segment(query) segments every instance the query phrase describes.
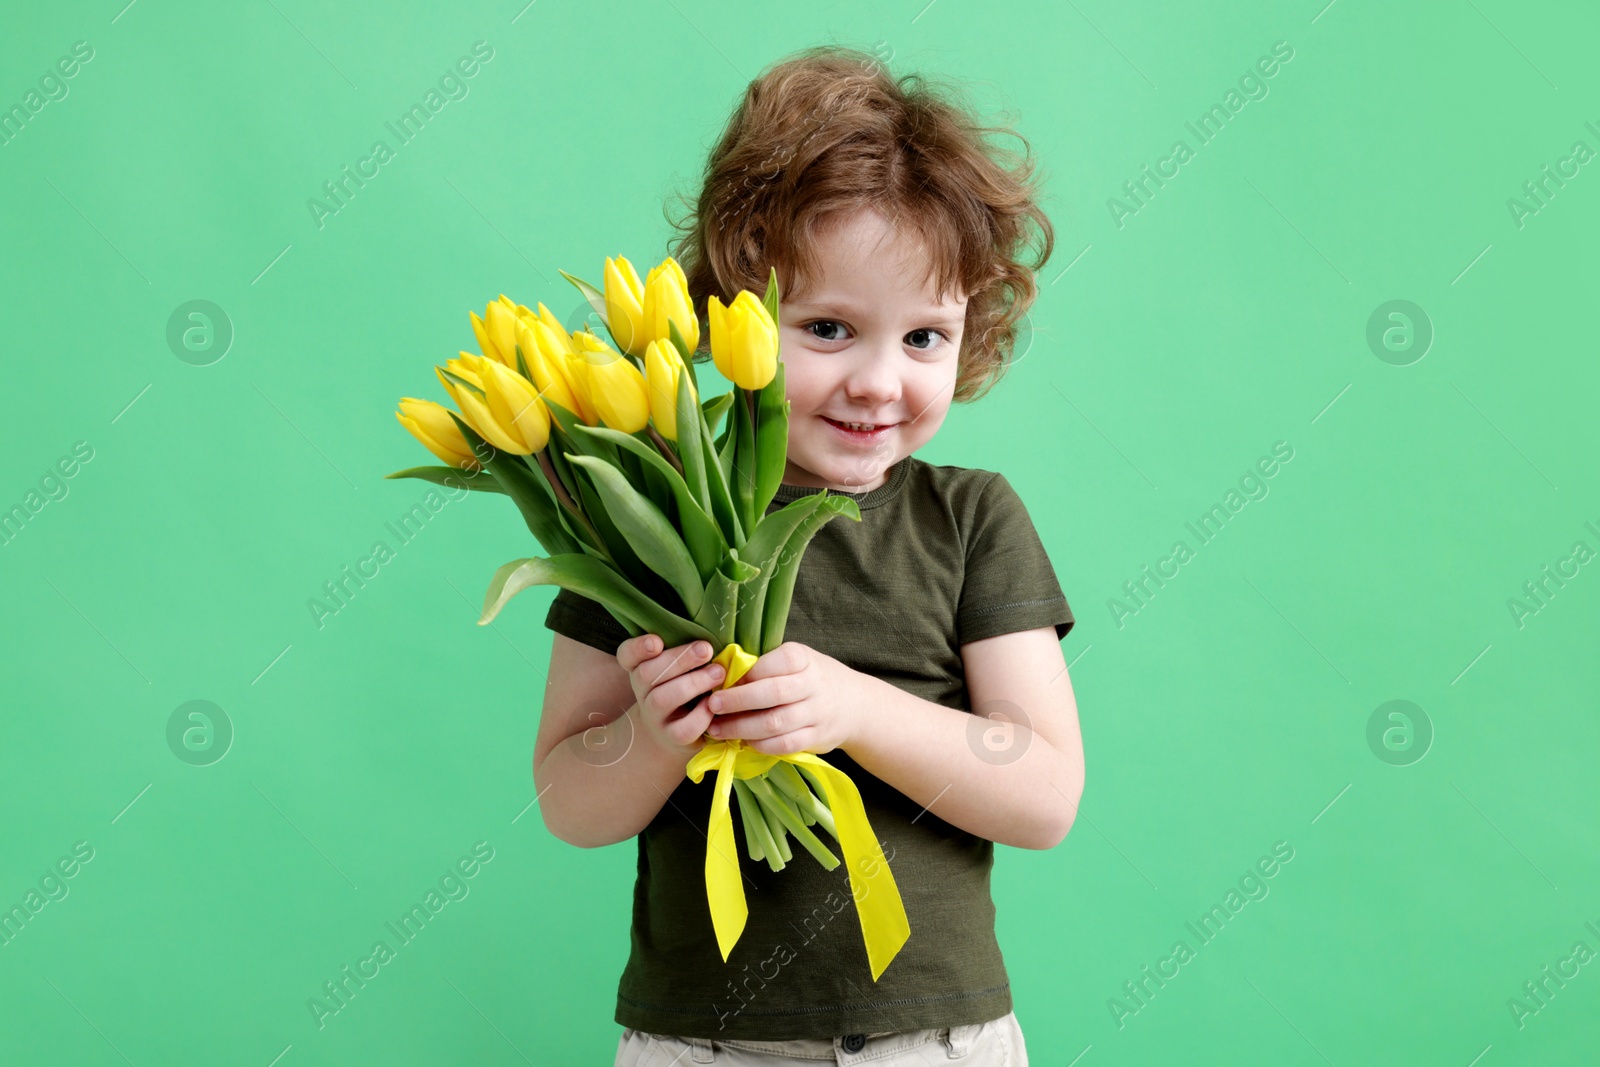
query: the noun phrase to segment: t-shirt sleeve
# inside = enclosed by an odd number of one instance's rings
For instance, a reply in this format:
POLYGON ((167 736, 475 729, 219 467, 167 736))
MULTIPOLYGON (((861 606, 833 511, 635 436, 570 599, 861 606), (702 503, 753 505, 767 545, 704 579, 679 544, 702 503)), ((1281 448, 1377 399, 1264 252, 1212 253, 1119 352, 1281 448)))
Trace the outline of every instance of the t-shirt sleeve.
POLYGON ((601 603, 562 587, 552 601, 545 620, 546 627, 558 633, 613 655, 622 642, 632 635, 601 603))
POLYGON ((966 543, 964 580, 957 615, 958 641, 963 644, 1004 634, 1055 625, 1058 641, 1066 636, 1075 621, 1051 563, 1022 500, 1002 474, 997 473, 980 489, 966 543))

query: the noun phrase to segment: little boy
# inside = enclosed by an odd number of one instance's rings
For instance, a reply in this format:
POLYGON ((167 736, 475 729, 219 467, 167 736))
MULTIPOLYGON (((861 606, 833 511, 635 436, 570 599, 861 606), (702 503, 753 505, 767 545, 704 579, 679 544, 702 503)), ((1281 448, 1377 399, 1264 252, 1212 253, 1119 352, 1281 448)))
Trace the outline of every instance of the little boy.
POLYGON ((556 635, 533 768, 546 824, 561 839, 589 848, 638 837, 630 958, 620 982, 615 1019, 624 1029, 615 1063, 949 1062, 1027 1065, 996 932, 989 882, 995 842, 1044 850, 1062 841, 1076 814, 1084 773, 1075 703, 1059 644, 1074 619, 1024 505, 1002 474, 917 460, 954 402, 976 399, 1003 373, 1018 320, 1035 296, 1034 273, 1051 252, 1052 228, 1034 200, 1028 163, 1001 167, 974 120, 911 76, 895 81, 868 55, 831 47, 806 50, 753 81, 711 156, 702 193, 678 249, 697 309, 711 293, 763 292, 769 264, 777 269, 790 425, 787 472, 768 513, 810 492, 849 492, 862 519, 834 518, 815 535, 800 563, 784 644, 759 659, 737 686, 719 691, 723 676, 703 642, 666 650, 656 634, 633 637, 597 603, 563 589, 545 619, 556 635), (844 866, 828 871, 801 852, 781 871, 741 862, 750 917, 727 962, 722 961, 708 908, 704 868, 712 782, 692 783, 683 770, 707 733, 774 754, 815 751, 854 780, 902 896, 912 935, 877 981, 872 980, 844 866), (1037 264, 1018 262, 1031 222, 1043 237, 1037 264))

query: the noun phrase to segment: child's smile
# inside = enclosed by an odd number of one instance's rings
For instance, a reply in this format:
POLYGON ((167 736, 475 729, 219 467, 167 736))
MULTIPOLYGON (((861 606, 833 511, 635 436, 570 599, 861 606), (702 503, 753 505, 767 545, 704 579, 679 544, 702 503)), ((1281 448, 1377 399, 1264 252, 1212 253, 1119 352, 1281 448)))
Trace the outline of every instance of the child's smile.
POLYGON ((929 441, 947 415, 956 381, 967 298, 937 300, 927 260, 912 236, 899 231, 873 209, 863 209, 816 236, 814 247, 820 272, 805 292, 785 294, 780 311, 780 343, 786 370, 786 394, 791 403, 785 483, 858 493, 884 485, 887 469, 929 441))

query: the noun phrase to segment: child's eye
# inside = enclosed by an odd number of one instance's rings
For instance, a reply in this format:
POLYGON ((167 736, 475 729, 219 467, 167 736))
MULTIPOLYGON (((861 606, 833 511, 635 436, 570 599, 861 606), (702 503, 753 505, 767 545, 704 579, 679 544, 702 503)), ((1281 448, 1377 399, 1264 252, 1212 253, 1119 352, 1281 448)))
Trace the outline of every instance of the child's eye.
POLYGON ((906 336, 907 343, 918 350, 929 351, 934 347, 931 343, 925 345, 917 343, 918 339, 924 338, 928 335, 934 335, 948 342, 949 338, 943 331, 929 328, 922 328, 910 332, 906 336))
POLYGON ((823 336, 815 332, 819 327, 825 330, 830 328, 837 329, 843 329, 842 324, 833 320, 819 320, 808 324, 803 328, 808 331, 812 331, 813 335, 824 341, 841 340, 841 336, 823 336))

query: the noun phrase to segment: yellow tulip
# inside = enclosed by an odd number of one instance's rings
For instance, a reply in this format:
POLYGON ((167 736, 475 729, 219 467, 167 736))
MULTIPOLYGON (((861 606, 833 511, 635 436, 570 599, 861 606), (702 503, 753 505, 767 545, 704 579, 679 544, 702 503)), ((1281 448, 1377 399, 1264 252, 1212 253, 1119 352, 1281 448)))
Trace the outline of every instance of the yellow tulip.
MULTIPOLYGON (((482 383, 479 369, 487 358, 462 351, 458 357, 447 360, 444 369, 482 388, 482 383)), ((452 387, 441 371, 439 377, 449 391, 452 387)), ((436 373, 441 370, 436 367, 436 373)))
MULTIPOLYGON (((536 344, 545 360, 545 366, 553 378, 564 382, 570 392, 570 398, 576 406, 568 408, 583 424, 592 426, 599 424, 599 416, 589 396, 587 379, 583 377, 576 343, 563 331, 560 337, 543 319, 531 325, 536 344)), ((586 334, 599 349, 606 347, 591 334, 586 334)))
POLYGON ((649 339, 643 331, 643 286, 630 262, 623 256, 613 260, 610 256, 605 259, 604 286, 607 324, 618 346, 630 355, 641 357, 649 339))
POLYGON ((446 376, 441 369, 435 368, 447 391, 455 402, 466 423, 481 437, 498 450, 522 454, 523 442, 503 429, 492 414, 483 384, 489 365, 499 365, 495 361, 462 352, 462 359, 448 361, 445 369, 478 387, 480 391, 460 385, 446 376))
POLYGON ((572 335, 579 352, 573 358, 572 364, 584 386, 583 392, 603 423, 608 427, 626 433, 636 433, 647 425, 650 415, 648 388, 644 376, 632 361, 612 350, 591 333, 581 331, 572 335))
POLYGON ((493 347, 484 350, 484 355, 510 368, 515 369, 515 327, 518 320, 513 305, 508 306, 503 295, 501 300, 489 303, 486 310, 485 321, 486 330, 493 347))
POLYGON ((485 322, 473 311, 469 309, 473 331, 481 352, 485 355, 489 355, 493 358, 499 358, 491 355, 495 349, 485 322))
POLYGON ((645 336, 650 340, 670 341, 669 322, 676 324, 691 353, 698 347, 700 329, 689 294, 686 276, 675 259, 669 256, 661 264, 650 271, 645 283, 642 307, 645 336))
POLYGON ((519 446, 510 450, 521 455, 528 455, 542 450, 548 442, 550 433, 550 416, 533 383, 517 372, 493 362, 486 362, 483 367, 486 398, 489 413, 506 438, 519 446))
MULTIPOLYGON (((685 370, 678 350, 669 341, 655 340, 647 348, 645 359, 651 416, 657 429, 665 439, 677 441, 676 404, 680 378, 685 370)), ((689 383, 689 395, 698 404, 698 399, 692 379, 689 383)))
POLYGON ((739 387, 748 390, 758 390, 770 383, 775 376, 779 347, 778 330, 761 300, 748 290, 741 290, 731 305, 724 307, 716 295, 709 296, 707 307, 713 360, 719 371, 739 387))
POLYGON ((529 367, 529 371, 540 395, 581 418, 582 412, 569 379, 565 353, 559 350, 560 343, 541 320, 534 318, 530 323, 527 319, 519 322, 517 331, 518 341, 529 367), (538 340, 541 329, 548 337, 543 341, 538 340))
POLYGON ((407 397, 400 400, 396 417, 410 433, 433 454, 450 466, 476 471, 481 465, 446 408, 432 401, 407 397))
POLYGON ((561 341, 564 348, 568 351, 572 351, 572 341, 569 333, 561 322, 550 312, 546 306, 541 303, 538 306, 538 317, 561 341))

